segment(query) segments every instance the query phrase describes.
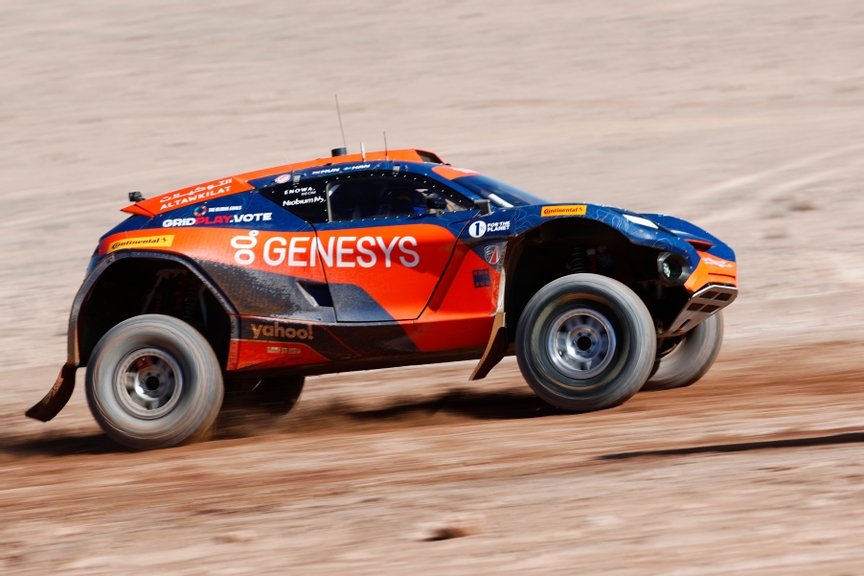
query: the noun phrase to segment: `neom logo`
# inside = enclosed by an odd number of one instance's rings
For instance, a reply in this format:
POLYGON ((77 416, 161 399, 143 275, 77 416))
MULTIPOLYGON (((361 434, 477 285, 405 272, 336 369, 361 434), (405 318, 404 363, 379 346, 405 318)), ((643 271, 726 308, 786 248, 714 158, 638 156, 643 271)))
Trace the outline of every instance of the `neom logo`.
POLYGON ((268 337, 275 337, 291 339, 309 340, 313 339, 313 334, 312 325, 307 325, 307 327, 297 329, 290 327, 283 326, 277 322, 274 324, 259 324, 251 323, 251 328, 253 332, 253 338, 258 340, 261 336, 268 337))

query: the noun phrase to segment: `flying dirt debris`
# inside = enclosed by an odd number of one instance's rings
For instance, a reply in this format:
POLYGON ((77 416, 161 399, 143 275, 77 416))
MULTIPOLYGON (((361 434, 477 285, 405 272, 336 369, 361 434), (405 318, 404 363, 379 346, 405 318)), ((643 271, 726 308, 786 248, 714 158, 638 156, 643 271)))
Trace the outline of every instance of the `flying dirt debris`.
POLYGON ((222 407, 244 402, 284 415, 296 404, 307 375, 479 358, 471 379, 482 379, 506 354, 515 354, 527 383, 545 401, 560 409, 583 413, 619 405, 644 387, 672 388, 690 385, 706 374, 719 352, 723 334, 721 311, 737 296, 737 268, 733 250, 704 230, 677 218, 584 203, 554 204, 476 172, 452 167, 429 151, 409 149, 329 157, 216 180, 153 198, 130 195, 129 218, 102 237, 73 307, 68 334, 68 358, 54 387, 27 415, 46 422, 54 417, 71 397, 76 367, 87 366, 86 394, 94 418, 112 439, 136 450, 166 447, 204 436, 222 407))

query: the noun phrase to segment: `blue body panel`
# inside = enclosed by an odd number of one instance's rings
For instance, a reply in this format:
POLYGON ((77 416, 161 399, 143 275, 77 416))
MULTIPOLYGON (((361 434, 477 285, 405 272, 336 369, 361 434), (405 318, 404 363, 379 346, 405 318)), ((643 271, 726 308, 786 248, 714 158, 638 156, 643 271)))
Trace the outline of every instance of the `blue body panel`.
MULTIPOLYGON (((730 247, 700 227, 676 217, 660 214, 639 214, 618 208, 595 204, 570 202, 493 209, 492 214, 480 216, 478 209, 437 217, 398 218, 386 221, 376 220, 313 224, 312 228, 324 227, 329 230, 397 225, 412 222, 440 225, 449 229, 463 241, 474 244, 478 241, 504 241, 526 233, 549 221, 558 219, 589 220, 600 222, 621 233, 633 244, 650 247, 682 256, 694 269, 701 259, 687 238, 712 244, 707 253, 734 262, 736 256, 730 247), (542 216, 543 207, 582 205, 586 207, 584 215, 542 216), (625 218, 625 214, 645 218, 657 224, 657 228, 641 225, 625 218), (464 226, 465 221, 483 222, 483 233, 478 235, 481 225, 464 226)), ((440 164, 391 161, 387 160, 314 167, 250 180, 253 190, 175 209, 150 219, 142 216, 132 216, 110 231, 105 236, 128 230, 182 226, 194 219, 207 218, 204 222, 197 220, 195 225, 247 228, 254 222, 255 229, 291 232, 309 230, 310 224, 258 193, 258 189, 293 180, 301 182, 329 176, 373 172, 416 173, 457 191, 472 201, 482 199, 459 183, 459 178, 449 181, 433 171, 440 164)))

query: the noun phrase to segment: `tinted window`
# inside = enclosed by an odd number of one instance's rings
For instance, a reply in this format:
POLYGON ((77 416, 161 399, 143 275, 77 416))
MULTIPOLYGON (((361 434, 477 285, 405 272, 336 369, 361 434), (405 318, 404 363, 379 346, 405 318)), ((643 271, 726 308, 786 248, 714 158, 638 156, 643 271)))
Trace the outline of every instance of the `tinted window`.
POLYGON ((327 221, 326 181, 320 179, 302 180, 266 187, 259 189, 260 193, 297 216, 311 223, 322 223, 327 221))
POLYGON ((364 176, 354 175, 330 179, 327 189, 331 218, 333 222, 404 217, 424 215, 437 209, 450 212, 466 209, 467 200, 435 183, 417 175, 407 174, 364 176))
POLYGON ((504 208, 519 206, 547 204, 550 202, 505 183, 483 175, 472 175, 458 178, 452 181, 462 186, 481 197, 490 200, 493 206, 504 208))

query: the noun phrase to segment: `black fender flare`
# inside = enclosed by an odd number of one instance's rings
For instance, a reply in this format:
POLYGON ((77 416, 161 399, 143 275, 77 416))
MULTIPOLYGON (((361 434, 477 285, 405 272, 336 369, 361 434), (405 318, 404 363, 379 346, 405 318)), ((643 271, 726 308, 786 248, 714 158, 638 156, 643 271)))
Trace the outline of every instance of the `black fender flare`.
POLYGON ((171 261, 182 265, 194 274, 211 292, 223 307, 230 318, 231 339, 239 338, 239 324, 236 319, 237 311, 233 304, 224 293, 192 259, 172 253, 151 251, 125 250, 112 253, 105 257, 91 270, 77 293, 70 313, 67 336, 67 359, 55 383, 46 395, 24 414, 28 417, 45 422, 54 418, 68 402, 74 389, 76 369, 81 365, 78 329, 79 314, 97 282, 108 269, 118 261, 129 258, 171 261))

